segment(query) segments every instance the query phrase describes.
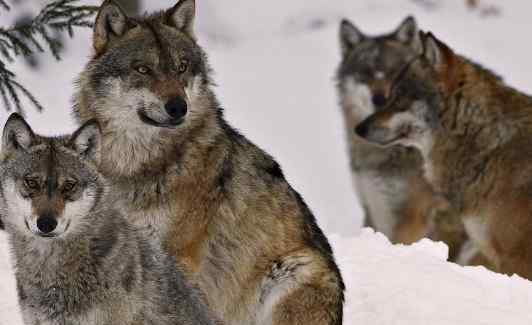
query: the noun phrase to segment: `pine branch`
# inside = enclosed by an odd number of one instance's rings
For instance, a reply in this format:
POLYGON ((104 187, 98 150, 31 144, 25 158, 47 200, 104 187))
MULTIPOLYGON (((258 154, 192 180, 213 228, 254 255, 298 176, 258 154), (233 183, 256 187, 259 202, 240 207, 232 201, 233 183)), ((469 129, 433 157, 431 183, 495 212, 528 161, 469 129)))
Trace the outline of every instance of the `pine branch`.
POLYGON ((17 81, 15 79, 15 74, 7 68, 3 62, 0 62, 0 96, 2 99, 6 109, 8 112, 12 110, 13 104, 18 113, 23 114, 23 110, 20 99, 22 95, 28 99, 35 107, 38 111, 42 111, 43 108, 36 98, 32 95, 30 91, 17 81))
MULTIPOLYGON (((27 23, 18 25, 7 29, 0 27, 0 73, 0 95, 8 112, 14 105, 18 112, 22 113, 20 97, 24 96, 41 112, 42 107, 30 91, 18 82, 14 73, 6 67, 5 62, 13 62, 17 56, 28 56, 38 52, 46 52, 46 46, 55 59, 60 60, 61 43, 51 36, 51 32, 67 33, 71 39, 74 35, 74 29, 82 27, 92 27, 92 17, 99 7, 78 5, 79 0, 56 0, 46 5, 35 18, 27 23)), ((5 0, 0 0, 0 8, 10 9, 5 0)))
POLYGON ((13 27, 9 29, 0 28, 0 53, 8 53, 5 58, 12 61, 14 56, 24 55, 25 56, 32 54, 36 51, 40 52, 44 52, 44 47, 42 43, 46 43, 50 51, 56 59, 60 59, 59 51, 61 46, 49 36, 49 31, 67 32, 70 37, 73 37, 75 27, 92 27, 92 17, 98 7, 90 6, 82 6, 74 5, 80 0, 59 0, 47 4, 35 18, 31 22, 13 27))
POLYGON ((1 7, 8 11, 10 10, 10 6, 3 0, 0 0, 0 7, 1 7))

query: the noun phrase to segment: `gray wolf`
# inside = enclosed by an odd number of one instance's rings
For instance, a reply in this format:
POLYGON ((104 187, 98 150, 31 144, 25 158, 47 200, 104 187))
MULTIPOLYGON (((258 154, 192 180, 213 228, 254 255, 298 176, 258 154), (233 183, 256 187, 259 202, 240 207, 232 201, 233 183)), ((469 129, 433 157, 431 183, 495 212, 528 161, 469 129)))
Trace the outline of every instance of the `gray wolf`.
POLYGON ((433 228, 438 228, 438 240, 444 240, 450 247, 450 257, 453 261, 459 254, 463 242, 466 238, 465 232, 460 222, 457 227, 444 226, 439 222, 430 221, 445 211, 448 205, 445 200, 434 192, 423 176, 421 155, 417 149, 399 145, 384 147, 365 141, 353 132, 354 127, 369 116, 385 107, 389 98, 392 83, 402 68, 422 51, 421 37, 414 17, 407 17, 392 33, 376 36, 367 36, 348 20, 342 21, 340 28, 340 39, 342 58, 337 74, 339 96, 345 124, 354 184, 366 215, 365 224, 384 234, 395 243, 411 244, 426 236, 436 237, 433 228))
POLYGON ((494 73, 457 54, 445 44, 430 34, 424 41, 424 54, 413 60, 405 69, 393 88, 392 99, 387 107, 371 116, 356 128, 357 133, 370 141, 384 145, 402 144, 418 148, 424 157, 426 178, 436 190, 446 197, 464 224, 468 234, 497 271, 510 274, 515 273, 532 280, 532 234, 530 190, 532 186, 529 143, 532 135, 531 122, 532 98, 508 86, 494 73))
POLYGON ((194 30, 195 4, 194 0, 181 0, 173 8, 140 18, 127 17, 115 2, 107 1, 102 5, 94 27, 94 54, 80 78, 76 100, 75 115, 81 123, 95 118, 102 127, 102 159, 98 169, 111 181, 114 198, 130 221, 141 227, 168 252, 184 265, 188 278, 200 288, 214 313, 228 324, 305 324, 342 324, 344 285, 328 242, 301 196, 287 182, 280 167, 275 160, 240 134, 225 121, 222 109, 215 96, 205 53, 198 44, 194 30))
POLYGON ((159 325, 196 324, 215 325, 198 292, 185 281, 183 274, 176 269, 176 262, 156 246, 152 245, 144 235, 129 224, 126 220, 108 201, 108 186, 95 167, 102 154, 99 128, 95 122, 89 121, 71 136, 47 138, 36 135, 22 117, 14 113, 7 122, 2 136, 2 156, 0 162, 0 204, 16 265, 16 276, 19 298, 25 325, 44 325, 86 324, 101 325, 115 324, 134 325, 146 324, 159 325))

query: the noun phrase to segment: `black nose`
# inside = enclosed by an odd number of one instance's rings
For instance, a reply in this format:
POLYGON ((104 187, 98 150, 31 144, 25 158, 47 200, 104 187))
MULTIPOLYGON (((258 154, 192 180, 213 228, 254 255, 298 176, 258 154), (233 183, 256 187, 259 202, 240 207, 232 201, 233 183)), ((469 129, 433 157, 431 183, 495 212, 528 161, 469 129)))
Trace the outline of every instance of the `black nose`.
POLYGON ((361 137, 364 138, 366 137, 369 131, 369 124, 366 122, 368 121, 365 121, 361 123, 355 128, 355 133, 361 137))
POLYGON ((187 104, 186 102, 183 98, 179 97, 175 97, 167 102, 165 106, 165 109, 169 116, 176 120, 183 118, 186 115, 187 111, 187 104))
POLYGON ((42 215, 37 221, 37 227, 42 233, 47 234, 51 232, 56 229, 57 225, 57 221, 53 216, 49 215, 42 215))
POLYGON ((382 94, 378 93, 378 94, 373 95, 372 100, 373 104, 378 107, 381 107, 385 105, 386 103, 386 97, 382 94))

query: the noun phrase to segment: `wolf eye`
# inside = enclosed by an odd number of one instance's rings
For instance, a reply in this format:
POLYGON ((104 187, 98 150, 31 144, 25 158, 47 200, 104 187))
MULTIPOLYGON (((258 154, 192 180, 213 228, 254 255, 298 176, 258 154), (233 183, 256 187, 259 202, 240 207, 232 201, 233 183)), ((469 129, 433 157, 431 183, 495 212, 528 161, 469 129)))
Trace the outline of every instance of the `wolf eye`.
POLYGON ((186 72, 188 68, 188 62, 189 64, 188 60, 182 60, 178 68, 179 73, 182 74, 186 72))
POLYGON ((150 70, 148 67, 144 66, 140 65, 142 66, 139 66, 135 68, 138 73, 143 74, 147 74, 151 71, 150 70))
POLYGON ((63 192, 68 193, 66 192, 71 192, 76 188, 77 184, 76 182, 72 180, 67 180, 69 181, 65 181, 63 185, 63 192))
POLYGON ((32 190, 36 190, 39 188, 39 184, 37 180, 31 178, 27 178, 24 180, 24 184, 27 189, 32 190))

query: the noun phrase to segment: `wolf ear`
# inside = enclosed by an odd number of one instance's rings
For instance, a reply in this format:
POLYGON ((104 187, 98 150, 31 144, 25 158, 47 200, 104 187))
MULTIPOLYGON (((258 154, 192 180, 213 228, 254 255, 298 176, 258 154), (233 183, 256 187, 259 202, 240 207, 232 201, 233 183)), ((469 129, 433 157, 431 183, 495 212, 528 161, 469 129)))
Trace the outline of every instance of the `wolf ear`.
POLYGON ((2 138, 2 151, 17 150, 26 150, 30 148, 35 139, 35 135, 31 128, 21 115, 17 113, 13 113, 8 119, 5 125, 2 138))
POLYGON ((433 33, 428 33, 425 37, 423 44, 424 51, 423 55, 429 62, 433 66, 437 68, 441 66, 446 63, 446 56, 451 50, 434 37, 433 33))
POLYGON ((99 164, 101 153, 101 130, 99 124, 94 120, 89 120, 74 133, 71 138, 70 143, 70 147, 74 149, 82 158, 90 160, 97 164, 99 164))
POLYGON ((365 35, 352 23, 349 20, 345 19, 341 21, 340 30, 340 38, 342 53, 345 56, 355 47, 361 42, 365 39, 365 35))
POLYGON ((126 15, 119 5, 112 0, 106 0, 100 7, 94 26, 93 45, 96 52, 98 54, 102 53, 106 48, 108 44, 112 39, 120 37, 127 31, 128 25, 128 19, 126 15))
POLYGON ((416 21, 414 17, 409 16, 403 20, 403 21, 397 29, 393 34, 394 38, 403 43, 409 45, 420 53, 422 52, 423 48, 420 34, 419 33, 419 29, 416 21))
POLYGON ((170 25, 184 32, 193 38, 195 38, 194 31, 194 27, 195 13, 196 9, 195 0, 179 0, 179 2, 172 8, 168 10, 167 14, 170 25))
POLYGON ((418 35, 418 28, 417 23, 414 17, 410 16, 407 16, 401 23, 397 29, 394 33, 395 38, 400 41, 405 43, 409 43, 412 39, 418 35))

